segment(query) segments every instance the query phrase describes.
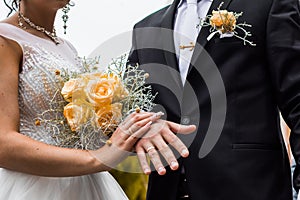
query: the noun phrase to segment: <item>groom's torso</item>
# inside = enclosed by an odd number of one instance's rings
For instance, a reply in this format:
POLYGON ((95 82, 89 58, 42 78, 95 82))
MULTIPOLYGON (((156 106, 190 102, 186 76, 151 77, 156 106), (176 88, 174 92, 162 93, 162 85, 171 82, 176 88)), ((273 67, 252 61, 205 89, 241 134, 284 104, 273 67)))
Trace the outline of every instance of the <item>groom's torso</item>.
MULTIPOLYGON (((221 38, 217 35, 207 42, 210 27, 203 27, 198 38, 198 43, 204 46, 204 50, 196 47, 192 60, 196 62, 189 72, 187 79, 188 84, 182 89, 174 47, 172 31, 176 7, 176 3, 159 11, 148 17, 136 25, 134 35, 134 45, 137 49, 131 61, 137 61, 150 75, 149 81, 152 85, 154 92, 159 92, 155 102, 166 111, 168 120, 189 124, 198 124, 198 134, 183 138, 190 147, 190 156, 182 161, 188 182, 189 189, 192 199, 198 200, 242 200, 291 200, 291 184, 288 160, 280 132, 278 111, 274 89, 269 71, 271 67, 267 55, 267 30, 269 16, 273 1, 269 0, 262 1, 258 0, 226 0, 222 8, 231 11, 244 13, 237 22, 245 22, 253 26, 245 28, 253 35, 247 39, 254 42, 257 46, 244 45, 242 40, 235 37, 221 38), (208 134, 214 134, 216 138, 205 139, 208 134), (215 146, 211 151, 205 152, 211 146, 215 146), (200 151, 205 157, 199 158, 200 151), (219 127, 223 127, 218 135, 219 127), (222 122, 224 118, 224 127, 222 122), (204 149, 200 149, 202 145, 204 149)), ((148 199, 163 200, 175 200, 179 171, 176 172, 168 172, 167 176, 161 177, 153 173, 150 178, 148 199)), ((216 10, 221 1, 214 1, 210 10, 216 10)), ((237 31, 240 35, 244 33, 237 31)))

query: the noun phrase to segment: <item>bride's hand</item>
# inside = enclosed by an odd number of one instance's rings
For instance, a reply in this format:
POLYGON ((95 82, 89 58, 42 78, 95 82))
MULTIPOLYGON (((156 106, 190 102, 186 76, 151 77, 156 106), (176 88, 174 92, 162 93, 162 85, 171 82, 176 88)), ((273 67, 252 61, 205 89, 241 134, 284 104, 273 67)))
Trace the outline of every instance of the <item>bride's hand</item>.
POLYGON ((105 145, 98 150, 89 152, 100 161, 104 165, 108 167, 107 170, 114 167, 132 153, 133 148, 137 141, 143 137, 143 135, 149 131, 152 123, 159 119, 161 115, 153 113, 146 112, 136 113, 136 112, 129 115, 119 126, 105 145))

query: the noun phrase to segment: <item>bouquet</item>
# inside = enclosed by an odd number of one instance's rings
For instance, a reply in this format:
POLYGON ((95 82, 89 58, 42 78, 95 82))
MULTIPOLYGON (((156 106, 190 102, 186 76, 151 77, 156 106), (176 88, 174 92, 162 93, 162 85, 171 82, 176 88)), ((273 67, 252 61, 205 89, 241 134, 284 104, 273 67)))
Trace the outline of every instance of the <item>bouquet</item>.
POLYGON ((98 59, 84 59, 83 64, 85 71, 84 73, 77 73, 66 71, 55 71, 57 80, 61 83, 62 88, 58 88, 55 97, 51 103, 51 108, 40 114, 36 121, 37 125, 43 124, 53 132, 53 136, 60 145, 64 147, 87 149, 96 149, 102 146, 109 138, 118 126, 126 116, 137 109, 146 111, 150 111, 154 105, 153 101, 155 97, 151 92, 151 86, 145 86, 145 80, 149 75, 140 69, 138 65, 134 66, 126 66, 126 56, 122 56, 114 60, 105 71, 99 72, 97 67, 98 59), (56 118, 49 119, 50 114, 56 118), (53 115, 54 111, 57 114, 53 115))

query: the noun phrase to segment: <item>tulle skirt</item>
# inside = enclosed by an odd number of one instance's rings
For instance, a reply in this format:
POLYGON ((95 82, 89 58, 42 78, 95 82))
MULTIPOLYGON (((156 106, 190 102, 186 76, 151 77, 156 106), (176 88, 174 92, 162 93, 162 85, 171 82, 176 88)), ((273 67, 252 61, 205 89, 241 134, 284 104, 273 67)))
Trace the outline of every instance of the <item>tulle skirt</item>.
POLYGON ((74 177, 53 178, 36 176, 12 171, 0 168, 0 200, 128 200, 124 192, 114 178, 107 172, 103 172, 89 175, 74 177))

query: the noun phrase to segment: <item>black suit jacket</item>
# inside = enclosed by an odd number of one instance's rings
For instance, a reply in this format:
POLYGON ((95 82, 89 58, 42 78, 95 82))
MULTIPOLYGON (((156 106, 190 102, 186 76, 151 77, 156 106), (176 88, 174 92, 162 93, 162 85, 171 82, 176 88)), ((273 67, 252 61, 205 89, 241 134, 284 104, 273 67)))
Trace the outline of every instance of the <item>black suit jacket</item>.
MULTIPOLYGON (((198 44, 195 49, 187 79, 188 84, 181 86, 177 60, 174 54, 173 33, 165 30, 173 30, 174 16, 179 0, 175 0, 173 4, 149 16, 135 25, 133 36, 133 46, 129 59, 130 64, 138 63, 151 74, 149 81, 152 85, 154 92, 159 92, 155 102, 167 113, 167 120, 198 125, 197 133, 182 138, 190 148, 190 156, 185 159, 179 159, 180 164, 184 167, 192 200, 292 200, 292 191, 289 162, 284 143, 281 135, 279 119, 279 110, 292 130, 291 137, 291 145, 297 164, 294 180, 296 190, 300 187, 299 165, 300 161, 300 29, 299 8, 297 0, 225 0, 222 9, 243 13, 238 22, 246 22, 253 27, 245 28, 253 34, 248 39, 254 42, 257 46, 244 45, 242 41, 234 37, 220 39, 217 35, 209 41, 205 40, 209 34, 209 27, 203 27, 197 40, 198 44)), ((151 200, 175 200, 179 178, 180 170, 176 171, 168 171, 165 176, 160 176, 154 171, 150 176, 147 198, 151 200)), ((220 5, 221 0, 214 0, 209 13, 220 5)))

